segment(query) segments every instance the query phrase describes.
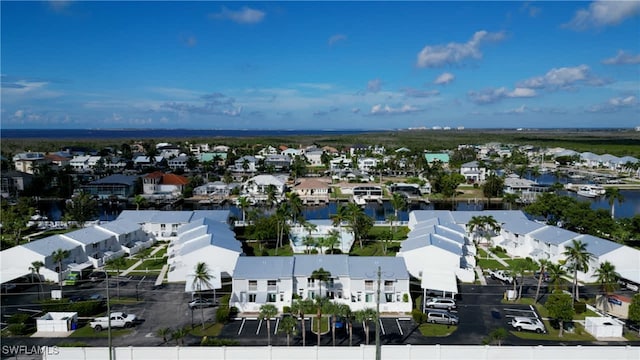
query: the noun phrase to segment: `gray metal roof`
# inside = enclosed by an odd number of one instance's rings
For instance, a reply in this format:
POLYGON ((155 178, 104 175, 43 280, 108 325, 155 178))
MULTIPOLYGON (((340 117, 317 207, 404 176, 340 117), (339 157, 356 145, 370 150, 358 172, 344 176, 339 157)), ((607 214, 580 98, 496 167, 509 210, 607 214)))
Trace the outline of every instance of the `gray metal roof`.
POLYGON ((59 249, 66 250, 71 250, 79 247, 80 245, 58 234, 48 237, 27 243, 21 246, 44 256, 49 256, 55 251, 59 249))
POLYGON ((535 231, 531 233, 531 238, 539 240, 543 242, 555 245, 559 245, 569 241, 580 235, 574 232, 553 226, 545 226, 545 227, 535 231))
POLYGON ((451 215, 451 211, 443 210, 415 210, 411 212, 418 223, 420 222, 432 219, 437 218, 444 222, 454 222, 453 216, 451 215))
POLYGON ((157 211, 150 222, 155 223, 166 224, 185 223, 189 222, 193 214, 193 211, 157 211))
POLYGON ((428 246, 434 246, 462 257, 462 250, 460 246, 444 237, 436 234, 429 233, 424 235, 409 238, 403 241, 401 247, 400 251, 405 252, 428 246))
POLYGON ((208 218, 215 221, 221 222, 225 222, 229 219, 230 215, 230 210, 195 210, 191 219, 191 221, 201 218, 208 218))
POLYGON ((377 273, 378 267, 380 267, 381 275, 381 280, 390 279, 397 280, 409 279, 409 275, 405 263, 404 258, 400 257, 375 257, 348 257, 349 273, 349 277, 352 279, 366 279, 377 280, 377 273))
POLYGON ((116 220, 106 223, 99 224, 98 227, 102 228, 117 234, 126 234, 134 232, 142 229, 140 224, 131 221, 126 219, 122 219, 120 220, 116 220))
POLYGON ((102 184, 123 184, 131 186, 134 186, 136 181, 140 177, 136 175, 130 175, 114 174, 94 181, 89 184, 95 185, 102 184))
POLYGON ((154 217, 157 210, 123 210, 120 214, 116 220, 126 219, 133 222, 140 223, 138 224, 151 222, 151 219, 154 217))
POLYGON ((590 235, 581 235, 576 238, 581 241, 587 245, 586 250, 595 256, 600 256, 622 247, 623 245, 607 240, 590 235))
POLYGON ((420 226, 416 228, 409 232, 408 237, 409 238, 417 237, 429 234, 437 234, 449 239, 453 242, 459 243, 464 245, 466 241, 464 235, 462 235, 458 232, 441 225, 433 225, 429 226, 420 226))
POLYGON ((63 234, 64 236, 79 242, 85 245, 89 244, 98 243, 102 241, 113 237, 114 235, 100 228, 96 227, 90 227, 63 234))
POLYGON ((548 225, 538 223, 534 221, 523 219, 518 219, 511 222, 503 223, 502 228, 512 233, 516 234, 520 234, 525 235, 548 225))
POLYGON ((349 276, 348 255, 294 255, 295 261, 294 276, 310 276, 314 270, 321 268, 330 272, 334 276, 349 276))
POLYGON ((516 210, 486 210, 484 211, 452 211, 451 214, 454 220, 453 222, 460 224, 466 224, 470 221, 472 217, 477 216, 492 216, 499 224, 508 223, 514 221, 518 219, 527 219, 526 215, 522 211, 516 210))
POLYGON ((233 279, 289 279, 292 277, 294 266, 294 257, 290 256, 272 257, 257 257, 239 256, 233 274, 233 279))

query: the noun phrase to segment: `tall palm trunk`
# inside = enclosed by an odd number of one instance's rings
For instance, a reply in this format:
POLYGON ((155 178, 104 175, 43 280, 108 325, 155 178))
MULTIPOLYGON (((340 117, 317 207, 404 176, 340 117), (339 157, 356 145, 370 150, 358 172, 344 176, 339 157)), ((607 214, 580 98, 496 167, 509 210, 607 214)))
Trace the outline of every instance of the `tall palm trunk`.
POLYGON ((302 332, 302 343, 303 347, 306 346, 306 329, 304 313, 301 313, 300 316, 301 316, 302 332))
POLYGON ((540 289, 542 284, 542 280, 545 272, 545 268, 544 265, 541 269, 538 281, 534 302, 537 303, 538 301, 540 289))

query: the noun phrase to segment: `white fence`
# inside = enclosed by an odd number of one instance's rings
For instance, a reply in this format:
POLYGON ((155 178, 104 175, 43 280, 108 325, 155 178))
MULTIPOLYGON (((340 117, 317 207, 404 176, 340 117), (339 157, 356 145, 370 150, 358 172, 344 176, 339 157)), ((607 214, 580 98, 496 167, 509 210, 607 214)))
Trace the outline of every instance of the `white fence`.
MULTIPOLYGON (((410 345, 386 345, 381 347, 381 357, 386 360, 410 360, 414 359, 457 360, 481 359, 492 360, 532 359, 595 360, 607 359, 626 360, 636 360, 640 358, 640 347, 622 346, 473 346, 410 345)), ((310 347, 151 347, 120 347, 114 349, 114 360, 160 360, 164 359, 179 360, 219 359, 223 360, 250 359, 306 360, 375 359, 375 346, 362 346, 356 347, 310 347)), ((107 348, 90 348, 60 348, 43 353, 43 359, 86 360, 108 360, 107 348)))

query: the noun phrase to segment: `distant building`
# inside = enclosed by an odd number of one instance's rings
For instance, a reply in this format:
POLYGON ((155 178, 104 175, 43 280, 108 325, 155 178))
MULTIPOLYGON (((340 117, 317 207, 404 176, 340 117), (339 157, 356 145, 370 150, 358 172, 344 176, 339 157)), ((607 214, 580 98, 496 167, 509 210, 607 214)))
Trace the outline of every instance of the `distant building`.
POLYGON ((170 198, 174 198, 180 195, 188 183, 188 179, 184 176, 173 174, 167 174, 160 171, 156 171, 143 177, 143 194, 145 195, 162 196, 170 198))
POLYGON ((91 195, 96 196, 101 199, 106 199, 116 197, 119 199, 125 199, 135 196, 135 186, 140 176, 124 175, 117 174, 96 180, 86 185, 82 185, 81 187, 83 191, 91 195))
POLYGON ((472 161, 461 165, 460 174, 464 176, 467 183, 475 184, 480 183, 484 183, 486 179, 487 172, 485 167, 481 167, 477 161, 472 161))
POLYGON ((450 160, 449 154, 445 153, 425 153, 424 156, 427 163, 431 164, 435 162, 440 162, 444 164, 449 164, 450 160))
POLYGON ((37 152, 27 152, 25 153, 19 153, 13 156, 13 159, 15 170, 26 173, 30 174, 34 174, 37 167, 41 165, 49 163, 44 154, 37 152))

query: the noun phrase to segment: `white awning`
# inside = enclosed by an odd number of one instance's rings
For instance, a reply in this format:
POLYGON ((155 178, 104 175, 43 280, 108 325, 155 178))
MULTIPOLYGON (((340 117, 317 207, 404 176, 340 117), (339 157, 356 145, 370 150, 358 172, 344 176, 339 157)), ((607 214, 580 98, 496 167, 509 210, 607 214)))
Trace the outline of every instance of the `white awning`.
POLYGON ((424 289, 434 290, 448 292, 453 294, 457 294, 458 290, 455 272, 436 272, 423 270, 423 274, 421 282, 421 288, 424 289))

